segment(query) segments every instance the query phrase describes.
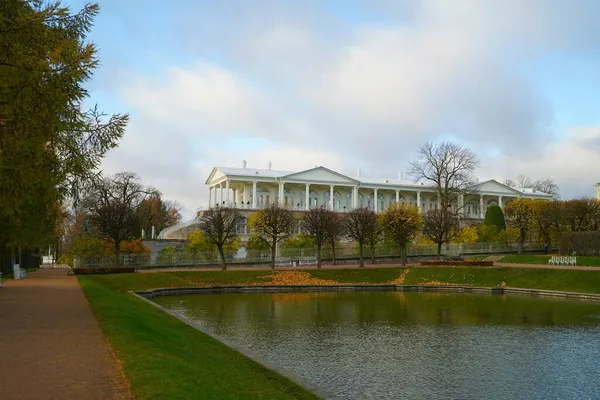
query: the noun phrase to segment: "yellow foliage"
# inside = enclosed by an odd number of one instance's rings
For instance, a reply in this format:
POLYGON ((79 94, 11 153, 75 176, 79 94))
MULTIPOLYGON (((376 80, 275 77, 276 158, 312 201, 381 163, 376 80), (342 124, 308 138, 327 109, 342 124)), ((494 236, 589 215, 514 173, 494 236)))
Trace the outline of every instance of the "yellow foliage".
POLYGON ((457 234, 454 240, 457 243, 476 243, 478 240, 478 235, 476 226, 468 226, 463 228, 462 228, 457 234))

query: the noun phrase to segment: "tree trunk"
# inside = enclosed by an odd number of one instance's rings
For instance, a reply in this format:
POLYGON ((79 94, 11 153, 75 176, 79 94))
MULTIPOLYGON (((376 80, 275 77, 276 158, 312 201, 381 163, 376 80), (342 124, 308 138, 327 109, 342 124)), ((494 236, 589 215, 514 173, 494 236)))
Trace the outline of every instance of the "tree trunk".
POLYGON ((115 241, 115 267, 119 267, 120 265, 120 241, 115 241))
POLYGON ((402 266, 406 266, 407 261, 406 256, 406 245, 404 244, 403 243, 400 247, 400 254, 401 264, 402 266))
POLYGON ((441 253, 442 243, 437 243, 437 259, 439 260, 441 257, 441 253))
POLYGON ((221 246, 218 246, 218 248, 221 264, 222 270, 226 270, 226 262, 224 252, 222 244, 221 246))
POLYGON ((322 260, 322 254, 321 249, 322 251, 322 246, 321 244, 317 244, 317 268, 321 268, 322 260))
POLYGON ((274 269, 275 267, 276 249, 277 241, 274 237, 272 241, 271 252, 271 269, 274 269))
POLYGON ((363 251, 363 247, 364 247, 362 242, 360 242, 359 245, 359 267, 364 267, 363 251))
POLYGON ((335 247, 335 243, 332 243, 332 251, 333 265, 336 265, 336 256, 335 247))
POLYGON ((371 264, 375 264, 375 246, 373 243, 371 246, 370 244, 371 256, 371 264))

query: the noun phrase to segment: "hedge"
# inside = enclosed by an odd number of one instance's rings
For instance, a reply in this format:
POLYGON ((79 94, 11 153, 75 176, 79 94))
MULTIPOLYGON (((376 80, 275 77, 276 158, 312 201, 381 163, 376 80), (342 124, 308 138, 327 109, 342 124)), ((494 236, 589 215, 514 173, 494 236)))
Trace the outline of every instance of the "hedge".
POLYGON ((75 275, 84 275, 103 274, 126 273, 134 273, 136 268, 130 267, 91 267, 87 268, 76 268, 72 270, 75 275))

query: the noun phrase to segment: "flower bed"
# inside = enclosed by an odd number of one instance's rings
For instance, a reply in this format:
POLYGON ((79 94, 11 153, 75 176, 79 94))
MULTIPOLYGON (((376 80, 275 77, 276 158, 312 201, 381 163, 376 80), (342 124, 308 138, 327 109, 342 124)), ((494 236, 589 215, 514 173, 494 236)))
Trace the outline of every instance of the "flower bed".
POLYGON ((132 267, 91 267, 87 268, 76 268, 72 270, 75 275, 85 275, 104 274, 127 273, 132 273, 136 270, 132 267))
POLYGON ((466 260, 448 261, 434 260, 429 261, 425 261, 421 262, 421 265, 436 266, 493 266, 493 261, 466 260))

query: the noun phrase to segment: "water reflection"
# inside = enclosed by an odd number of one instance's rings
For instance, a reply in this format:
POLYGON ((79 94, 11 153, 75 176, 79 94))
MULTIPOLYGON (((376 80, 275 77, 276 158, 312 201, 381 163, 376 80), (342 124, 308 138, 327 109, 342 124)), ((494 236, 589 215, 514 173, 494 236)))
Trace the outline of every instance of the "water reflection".
POLYGON ((290 371, 334 397, 351 399, 402 398, 448 398, 475 399, 504 397, 514 399, 559 399, 600 398, 600 386, 596 378, 600 365, 600 305, 596 303, 518 296, 496 296, 437 293, 367 292, 330 293, 224 294, 164 297, 157 302, 195 321, 204 328, 279 367, 290 371))

